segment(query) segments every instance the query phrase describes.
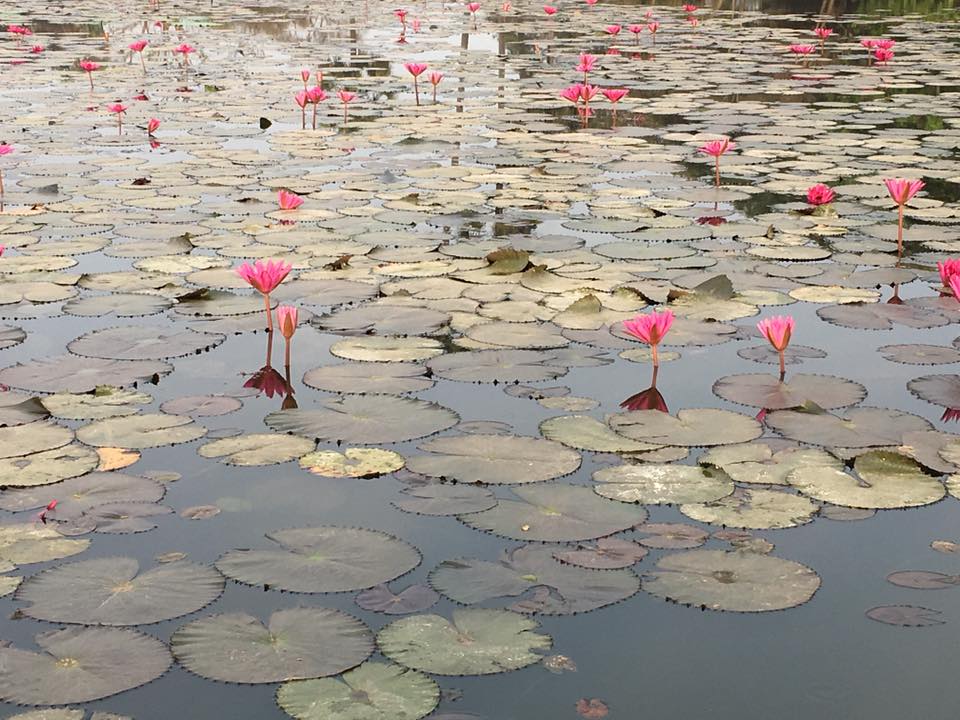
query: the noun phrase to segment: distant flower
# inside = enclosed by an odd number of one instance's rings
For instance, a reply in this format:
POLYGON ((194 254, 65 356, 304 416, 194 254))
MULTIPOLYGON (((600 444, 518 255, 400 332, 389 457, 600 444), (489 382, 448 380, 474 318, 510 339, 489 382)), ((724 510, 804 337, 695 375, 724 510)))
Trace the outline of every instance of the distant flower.
POLYGON ((698 9, 696 5, 690 4, 682 4, 682 10, 687 13, 693 13, 698 9))
POLYGON ((0 156, 4 156, 13 152, 14 147, 6 143, 0 143, 0 156))
POLYGON ((896 43, 896 41, 889 39, 878 39, 874 41, 874 47, 886 50, 891 50, 896 43))
POLYGON ((647 26, 650 32, 655 35, 658 31, 661 23, 655 21, 653 22, 650 22, 647 26))
POLYGON ((480 9, 481 5, 479 2, 469 2, 466 6, 468 10, 471 14, 474 14, 480 9))
POLYGON ((894 58, 895 53, 892 50, 878 47, 873 51, 873 57, 879 62, 885 65, 894 58))
POLYGON ((831 203, 835 197, 834 191, 826 185, 822 184, 816 184, 808 189, 806 197, 807 203, 815 207, 831 203))
POLYGON ((605 32, 613 36, 615 36, 619 34, 623 26, 616 24, 611 24, 604 28, 605 32))
POLYGON ((543 7, 544 12, 549 16, 551 16, 557 13, 557 9, 555 6, 545 5, 543 7))
POLYGON ((788 46, 791 52, 798 55, 805 56, 815 52, 816 48, 812 45, 800 44, 795 44, 788 46))
POLYGON ((132 52, 142 53, 144 49, 148 46, 149 42, 146 40, 142 39, 129 44, 128 47, 132 52))
POLYGON ((81 70, 87 72, 91 91, 94 89, 92 77, 92 73, 100 69, 100 64, 83 58, 78 64, 81 70))
POLYGON ((608 101, 615 104, 627 96, 629 91, 625 89, 605 89, 601 91, 608 101))
POLYGON ((147 123, 146 128, 149 135, 153 135, 160 126, 160 120, 154 118, 150 118, 147 123))
POLYGON ((44 52, 45 48, 43 45, 37 44, 30 48, 30 54, 40 54, 44 52))
POLYGON ((822 41, 824 41, 828 38, 834 34, 834 32, 832 29, 825 27, 815 27, 813 31, 816 36, 822 41))
POLYGON ((429 68, 426 63, 405 63, 404 66, 413 78, 414 84, 416 105, 419 106, 419 98, 418 77, 429 68))
POLYGON ((716 157, 719 157, 735 147, 735 143, 726 137, 724 137, 718 140, 711 141, 701 146, 698 150, 703 153, 716 157))
POLYGON ((598 58, 592 54, 584 53, 579 54, 579 62, 575 69, 576 71, 584 74, 585 75, 593 71, 598 58))
POLYGON ((285 189, 281 189, 278 193, 278 202, 281 209, 287 211, 294 210, 301 206, 304 201, 302 197, 285 189))

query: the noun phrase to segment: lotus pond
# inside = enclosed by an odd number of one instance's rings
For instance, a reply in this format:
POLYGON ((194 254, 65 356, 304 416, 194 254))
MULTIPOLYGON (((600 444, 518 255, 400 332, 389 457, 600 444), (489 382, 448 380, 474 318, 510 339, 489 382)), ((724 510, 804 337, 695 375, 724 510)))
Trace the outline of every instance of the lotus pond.
POLYGON ((575 0, 462 3, 331 0, 309 8, 278 2, 5 2, 0 41, 0 610, 0 714, 25 720, 213 718, 335 720, 537 720, 584 717, 847 718, 953 717, 960 602, 960 301, 960 135, 960 47, 954 2, 718 2, 709 7, 575 0))

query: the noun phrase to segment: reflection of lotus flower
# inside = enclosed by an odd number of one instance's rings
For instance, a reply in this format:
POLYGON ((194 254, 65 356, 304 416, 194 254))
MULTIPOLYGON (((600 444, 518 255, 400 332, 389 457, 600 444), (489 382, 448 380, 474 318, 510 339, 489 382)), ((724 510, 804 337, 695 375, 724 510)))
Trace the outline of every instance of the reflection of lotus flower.
POLYGON ((960 274, 960 258, 949 258, 944 261, 937 263, 937 266, 943 287, 949 287, 951 277, 960 274))
POLYGON ((780 369, 781 377, 785 372, 785 366, 784 353, 789 344, 795 325, 794 319, 790 316, 774 316, 761 320, 757 325, 758 330, 762 333, 777 352, 779 356, 780 369))
MULTIPOLYGON (((13 146, 10 145, 4 142, 0 142, 0 157, 5 156, 13 152, 13 146)), ((0 211, 3 211, 3 206, 4 188, 2 170, 0 170, 0 211)), ((3 246, 0 246, 0 255, 2 255, 2 250, 3 246)))
POLYGON ((883 179, 891 199, 898 205, 898 235, 897 239, 898 247, 898 258, 902 253, 904 210, 905 205, 920 191, 925 187, 925 183, 921 180, 895 179, 883 179))
POLYGON ((654 385, 647 389, 631 396, 620 403, 620 407, 629 411, 648 410, 657 410, 666 413, 670 413, 663 396, 654 385))
POLYGON ((244 388, 253 388, 264 394, 269 398, 272 398, 276 395, 292 395, 292 388, 287 382, 285 378, 271 366, 267 365, 262 368, 252 375, 244 384, 244 388))
POLYGON ((628 333, 651 346, 654 367, 659 367, 659 362, 657 346, 668 332, 674 321, 674 316, 671 310, 667 309, 661 312, 654 311, 648 314, 638 316, 631 320, 623 321, 623 328, 628 333))
POLYGON ((285 189, 281 189, 278 193, 278 202, 281 210, 294 210, 301 206, 304 202, 303 198, 285 189))
POLYGON ((270 260, 266 261, 258 260, 252 265, 245 263, 236 270, 237 274, 257 290, 264 296, 268 323, 268 331, 273 332, 272 312, 270 306, 270 294, 286 277, 292 269, 291 265, 281 260, 276 261, 270 260))
POLYGON ((807 203, 815 207, 831 203, 835 198, 835 194, 833 190, 826 185, 822 184, 816 184, 808 189, 807 194, 807 203))
POLYGON ((947 408, 941 417, 941 421, 946 422, 954 422, 960 420, 960 409, 954 408, 947 408))

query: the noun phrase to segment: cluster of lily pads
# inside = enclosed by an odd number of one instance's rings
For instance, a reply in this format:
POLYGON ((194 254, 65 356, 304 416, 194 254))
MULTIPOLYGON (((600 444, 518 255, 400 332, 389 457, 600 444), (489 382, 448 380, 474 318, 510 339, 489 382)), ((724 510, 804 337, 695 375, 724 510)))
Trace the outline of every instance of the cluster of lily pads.
MULTIPOLYGON (((0 43, 5 74, 0 150, 6 201, 0 213, 0 353, 0 477, 0 588, 25 618, 56 624, 29 646, 0 646, 0 699, 23 705, 75 705, 113 695, 159 678, 174 663, 210 681, 276 685, 278 705, 295 718, 421 718, 441 702, 437 677, 495 674, 537 665, 565 668, 536 615, 574 615, 646 595, 713 611, 756 613, 792 609, 811 600, 822 584, 816 569, 776 554, 768 536, 824 520, 865 520, 880 510, 923 507, 960 493, 960 436, 906 409, 865 405, 868 388, 820 335, 851 338, 860 352, 875 353, 886 371, 960 363, 960 340, 943 339, 960 318, 955 159, 957 133, 960 68, 946 32, 899 46, 897 75, 882 80, 863 63, 859 40, 839 22, 830 38, 835 61, 813 80, 797 79, 780 52, 792 30, 762 26, 760 14, 703 13, 697 34, 662 33, 654 66, 612 31, 619 9, 602 2, 567 4, 548 21, 570 32, 544 32, 540 6, 504 5, 496 22, 504 47, 492 71, 489 55, 467 52, 478 9, 427 5, 421 22, 334 2, 345 40, 333 36, 323 58, 294 19, 279 39, 229 30, 254 10, 210 7, 210 22, 194 26, 166 6, 93 35, 33 33, 48 49, 27 54, 16 32, 0 43), (446 519, 506 541, 499 556, 451 556, 427 567, 424 582, 390 586, 419 568, 422 552, 400 537, 335 521, 335 512, 220 547, 213 564, 162 551, 149 563, 120 549, 125 535, 216 522, 227 501, 187 506, 178 498, 177 473, 138 470, 137 463, 192 446, 213 473, 255 472, 269 486, 275 466, 296 463, 304 494, 339 483, 364 491, 363 479, 392 484, 392 512, 431 528, 446 519), (571 119, 556 91, 577 61, 579 71, 623 92, 613 104, 629 122, 583 128, 586 111, 571 119), (320 65, 327 80, 364 98, 349 116, 309 100, 311 70, 300 76, 316 119, 289 122, 289 76, 320 65), (443 101, 420 105, 416 80, 455 32, 466 37, 443 101), (653 361, 651 386, 610 407, 587 378, 653 361), (230 582, 263 589, 286 604, 268 616, 209 608, 230 582), (702 402, 670 413, 656 374, 687 378, 702 402), (177 393, 177 369, 199 355, 210 362, 204 394, 177 393), (122 110, 154 138, 104 125, 101 109, 133 97, 122 110), (731 348, 761 371, 716 376, 711 359, 731 348), (461 396, 510 403, 513 421, 477 414, 461 396), (329 593, 352 593, 359 616, 319 605, 329 593), (265 364, 235 353, 254 334, 268 343, 265 364), (252 412, 267 428, 232 428, 219 419, 252 412), (274 334, 285 337, 283 374, 273 368, 274 334), (47 87, 46 77, 76 78, 79 66, 91 81, 47 87), (168 643, 143 626, 177 621, 168 643), (184 57, 181 63, 141 62, 143 53, 184 57), (205 49, 189 78, 185 47, 205 49), (851 378, 818 372, 846 367, 851 378), (66 332, 65 352, 49 347, 66 332)), ((941 424, 960 419, 960 374, 926 371, 896 388, 943 410, 941 424)), ((83 7, 58 9, 27 0, 35 24, 84 18, 83 7)), ((918 613, 886 606, 869 611, 881 622, 917 624, 918 613)), ((912 588, 945 580, 915 575, 890 580, 912 588)), ((84 710, 65 709, 50 717, 83 718, 84 710)))

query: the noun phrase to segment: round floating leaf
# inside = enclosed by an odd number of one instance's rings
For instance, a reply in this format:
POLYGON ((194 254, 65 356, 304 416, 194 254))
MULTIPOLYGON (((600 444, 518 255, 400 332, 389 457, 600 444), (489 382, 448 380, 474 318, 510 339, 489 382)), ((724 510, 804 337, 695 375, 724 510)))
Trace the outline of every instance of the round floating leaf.
POLYGON ((639 588, 639 579, 629 570, 613 570, 601 573, 563 564, 554 557, 554 550, 548 546, 527 545, 504 553, 497 562, 463 558, 443 561, 430 573, 430 583, 439 592, 458 603, 470 605, 502 597, 519 597, 532 590, 532 595, 513 604, 511 609, 523 612, 551 614, 570 614, 589 611, 626 599, 636 593, 639 588))
POLYGON ((890 605, 886 606, 878 606, 867 610, 865 614, 869 619, 886 624, 902 627, 922 627, 945 624, 945 620, 940 619, 941 612, 933 609, 909 605, 890 605))
POLYGON ((146 405, 154 400, 149 394, 102 385, 97 387, 92 393, 58 393, 42 398, 42 402, 55 417, 74 420, 93 419, 131 415, 141 412, 138 405, 146 405))
POLYGON ((559 328, 527 322, 493 322, 479 324, 467 329, 466 336, 477 342, 514 348, 539 350, 565 347, 571 342, 559 333, 559 328))
MULTIPOLYGON (((8 720, 83 720, 85 716, 85 711, 83 710, 64 708, 58 709, 52 708, 48 708, 18 714, 9 717, 8 720)), ((98 720, 104 720, 103 718, 98 720)))
POLYGON ((144 449, 190 442, 206 435, 206 429, 194 423, 192 418, 158 413, 97 420, 79 429, 77 433, 78 440, 95 447, 117 447, 131 449, 144 449))
POLYGON ((253 616, 239 612, 209 616, 189 623, 175 632, 171 639, 171 649, 178 662, 195 674, 217 681, 258 684, 335 675, 358 665, 368 658, 373 650, 373 637, 367 627, 355 618, 337 610, 322 608, 294 608, 273 612, 266 626, 253 616))
POLYGON ((178 398, 164 402, 160 407, 161 412, 174 415, 197 417, 204 417, 221 416, 239 410, 243 405, 242 401, 237 398, 223 395, 198 395, 178 398))
POLYGON ((393 615, 401 615, 421 612, 430 608, 438 601, 440 596, 432 589, 424 585, 412 585, 406 588, 398 594, 394 594, 386 585, 379 585, 362 592, 355 598, 356 605, 365 610, 393 615))
POLYGON ((547 542, 576 541, 594 539, 614 534, 645 521, 647 514, 643 507, 620 504, 598 497, 590 488, 566 485, 531 485, 517 487, 512 490, 518 500, 500 500, 496 506, 488 510, 459 516, 460 521, 471 527, 513 539, 547 542))
POLYGON ((509 611, 485 609, 461 609, 453 611, 452 622, 439 615, 418 615, 397 620, 381 630, 377 637, 377 643, 384 655, 401 665, 425 672, 442 675, 487 675, 519 669, 538 662, 543 658, 534 651, 547 650, 553 642, 549 636, 535 632, 539 624, 525 616, 509 611))
POLYGON ((342 310, 329 315, 312 318, 311 323, 321 330, 328 332, 356 335, 365 334, 383 336, 427 335, 435 333, 449 321, 449 315, 443 312, 421 307, 380 303, 370 303, 362 307, 342 310))
POLYGON ((371 478, 395 472, 404 467, 405 460, 400 454, 391 451, 375 448, 348 448, 342 453, 331 451, 320 451, 312 452, 301 457, 299 462, 301 467, 314 474, 329 477, 342 477, 371 478))
POLYGON ((419 362, 441 355, 444 351, 440 342, 432 338, 412 337, 379 337, 373 336, 340 340, 331 346, 330 353, 334 356, 349 360, 369 362, 419 362))
POLYGON ((181 357, 212 349, 226 340, 224 335, 197 332, 192 330, 166 330, 158 327, 134 326, 122 326, 94 331, 84 335, 68 344, 67 349, 74 354, 88 357, 127 360, 152 360, 181 357))
POLYGON ((142 477, 115 472, 96 472, 78 477, 70 478, 53 488, 45 487, 8 490, 0 494, 0 509, 16 512, 43 508, 53 499, 57 499, 57 507, 47 512, 48 519, 63 521, 79 518, 84 512, 96 506, 114 503, 151 503, 161 501, 165 492, 164 486, 153 480, 142 477))
POLYGON ((736 482, 769 485, 787 485, 787 474, 799 467, 815 467, 842 468, 843 464, 838 458, 822 450, 798 447, 789 447, 776 451, 772 443, 760 440, 747 444, 714 448, 702 455, 699 460, 700 464, 718 466, 736 482))
POLYGON ((322 442, 342 442, 350 444, 370 444, 400 442, 416 439, 450 428, 459 421, 459 416, 451 410, 431 402, 402 397, 349 395, 326 400, 321 409, 294 409, 271 413, 264 420, 275 431, 291 433, 322 442))
POLYGON ((259 434, 248 434, 213 441, 200 446, 196 452, 204 458, 219 458, 224 464, 246 467, 274 465, 294 460, 314 450, 315 446, 313 441, 299 437, 274 433, 263 433, 259 434))
POLYGON ((140 502, 126 503, 118 502, 95 506, 77 518, 61 523, 57 528, 65 534, 77 535, 95 531, 99 533, 118 534, 125 534, 146 532, 158 527, 153 518, 162 515, 169 514, 173 511, 166 506, 140 502))
POLYGON ((84 393, 93 391, 102 385, 125 386, 142 381, 150 381, 172 371, 172 366, 162 361, 148 360, 112 360, 96 358, 83 358, 73 354, 30 361, 0 370, 0 383, 33 392, 52 393, 84 393))
POLYGON ((540 430, 544 437, 576 449, 598 452, 644 452, 658 449, 664 446, 635 441, 618 434, 612 430, 605 424, 592 417, 583 415, 570 415, 550 418, 540 423, 540 430))
POLYGON ((754 529, 772 529, 793 527, 810 522, 820 507, 805 497, 778 490, 748 489, 740 488, 731 495, 716 501, 698 504, 683 504, 679 510, 686 516, 701 522, 739 528, 754 529))
POLYGON ((366 662, 336 678, 294 681, 283 684, 277 694, 277 703, 289 715, 299 720, 418 720, 430 714, 439 703, 440 693, 437 683, 422 673, 395 665, 371 661, 366 662))
POLYGON ((420 563, 420 554, 416 549, 404 542, 387 534, 365 529, 334 527, 316 527, 279 530, 266 536, 282 548, 274 550, 233 550, 221 557, 216 564, 223 574, 237 581, 252 585, 265 585, 282 590, 311 593, 357 591, 390 581, 410 571, 420 563))
POLYGON ((902 364, 925 365, 936 365, 960 362, 960 350, 953 347, 921 344, 905 344, 903 345, 886 345, 877 349, 885 359, 902 364))
POLYGON ((433 386, 433 380, 427 377, 427 369, 422 365, 407 363, 349 363, 324 366, 307 371, 303 378, 304 385, 328 392, 351 394, 399 394, 423 391, 433 386))
MULTIPOLYGON (((942 474, 956 472, 958 468, 956 464, 947 460, 940 452, 951 452, 947 449, 955 443, 960 443, 960 438, 956 435, 932 430, 904 433, 902 439, 903 444, 898 447, 897 451, 912 458, 925 467, 942 474)), ((956 454, 956 459, 960 462, 960 454, 956 454)))
POLYGON ((17 599, 31 604, 20 610, 31 618, 53 622, 93 625, 135 625, 159 622, 194 612, 214 601, 223 591, 224 581, 221 575, 210 567, 181 561, 162 565, 141 573, 137 559, 125 557, 109 557, 70 563, 40 573, 28 579, 18 591, 17 599))
POLYGON ((407 512, 425 515, 442 516, 468 514, 490 509, 496 505, 498 501, 492 492, 481 487, 454 484, 450 485, 440 484, 433 484, 425 486, 409 488, 402 491, 404 498, 393 503, 397 508, 407 512))
POLYGON ((681 523, 647 523, 635 529, 641 535, 640 544, 646 547, 661 549, 691 549, 701 546, 707 541, 709 534, 705 531, 695 526, 681 523))
POLYGON ((21 343, 26 339, 27 335, 21 328, 5 325, 0 325, 0 350, 6 349, 17 345, 21 343))
POLYGON ((766 415, 765 422, 768 426, 788 438, 813 445, 850 448, 899 445, 905 433, 932 429, 927 421, 915 415, 892 409, 866 407, 848 410, 840 417, 824 413, 815 413, 781 410, 766 415))
POLYGON ((553 557, 564 563, 594 570, 605 570, 627 568, 640 561, 647 555, 648 551, 634 542, 618 538, 608 538, 599 539, 589 544, 580 544, 574 549, 553 551, 553 557))
MULTIPOLYGON (((23 457, 0 459, 0 477, 4 486, 12 488, 23 488, 47 485, 83 475, 97 468, 99 461, 99 456, 94 450, 78 443, 72 443, 56 449, 31 454, 23 457)), ((0 497, 1 508, 7 493, 2 493, 0 497)))
POLYGON ((773 410, 797 407, 811 402, 824 409, 833 409, 855 404, 866 398, 866 389, 858 383, 838 377, 822 375, 793 375, 785 383, 774 376, 765 374, 745 374, 722 377, 713 384, 713 392, 719 397, 738 404, 773 410))
POLYGON ((473 351, 449 353, 426 362, 433 375, 444 379, 464 382, 497 383, 532 382, 554 379, 568 373, 568 368, 560 363, 552 353, 533 350, 478 350, 473 351))
POLYGON ((944 589, 960 585, 960 576, 928 571, 899 571, 889 574, 886 579, 891 584, 912 589, 933 590, 944 589))
POLYGON ((960 375, 931 375, 913 379, 906 384, 912 394, 932 404, 948 408, 960 408, 960 375))
MULTIPOLYGON (((785 365, 793 365, 801 363, 806 359, 824 359, 828 354, 822 350, 811 347, 791 344, 784 352, 785 365)), ((779 363, 779 353, 769 345, 762 345, 738 350, 738 357, 760 363, 775 365, 779 363)))
POLYGON ((5 391, 0 397, 0 427, 28 424, 36 421, 46 419, 50 414, 39 398, 24 395, 11 391, 5 391))
POLYGON ((65 446, 73 440, 73 432, 67 428, 48 422, 39 422, 30 424, 8 427, 0 427, 0 459, 18 458, 52 450, 65 446))
POLYGON ((418 449, 434 454, 414 456, 407 459, 407 468, 413 472, 468 483, 499 484, 520 484, 544 481, 572 473, 580 467, 581 459, 579 453, 548 440, 519 436, 485 435, 476 434, 432 439, 420 445, 418 449))
MULTIPOLYGON (((948 325, 951 321, 948 316, 938 311, 909 304, 860 304, 855 300, 855 304, 832 305, 818 309, 817 314, 820 318, 832 324, 847 328, 869 330, 891 330, 895 324, 913 328, 930 328, 948 325)), ((862 292, 850 290, 851 293, 862 292)))
POLYGON ((17 649, 11 646, 0 647, 0 697, 10 702, 31 705, 56 705, 88 702, 110 696, 148 683, 163 674, 171 664, 171 657, 164 644, 155 638, 128 629, 72 627, 39 635, 35 638, 41 653, 17 649))
POLYGON ((618 501, 646 504, 666 504, 707 502, 730 495, 734 490, 734 483, 723 471, 694 466, 671 464, 626 464, 598 470, 593 476, 594 481, 600 483, 593 488, 598 495, 618 501))
POLYGON ((747 442, 760 436, 763 432, 760 424, 750 417, 729 411, 709 408, 680 410, 675 417, 657 410, 641 410, 615 415, 610 418, 609 425, 618 433, 635 440, 663 445, 682 446, 711 446, 747 442))
POLYGON ((665 556, 658 562, 655 570, 644 576, 643 589, 653 595, 684 604, 699 606, 713 610, 740 612, 758 612, 780 610, 797 606, 809 601, 820 585, 820 578, 810 567, 789 560, 750 552, 711 550, 694 550, 665 556))
POLYGON ((938 479, 925 474, 914 460, 893 452, 883 451, 871 451, 858 456, 854 463, 855 476, 835 467, 801 467, 794 470, 787 477, 790 484, 809 497, 842 506, 869 509, 888 509, 921 506, 936 502, 945 496, 946 490, 938 479))
POLYGON ((16 565, 21 565, 55 560, 73 556, 89 548, 90 540, 75 540, 66 538, 51 526, 33 522, 0 525, 0 560, 5 560, 16 565))
POLYGON ((70 300, 63 305, 63 312, 68 315, 83 317, 99 317, 113 314, 117 317, 137 317, 157 314, 166 310, 171 307, 172 301, 166 297, 137 293, 115 293, 108 295, 87 296, 70 300))

